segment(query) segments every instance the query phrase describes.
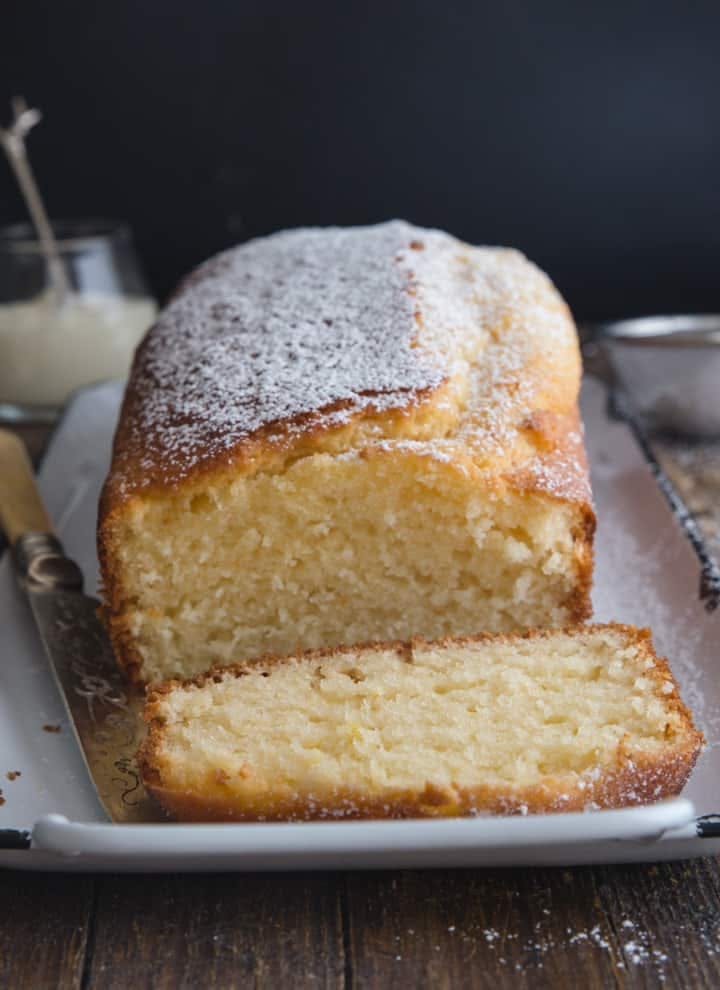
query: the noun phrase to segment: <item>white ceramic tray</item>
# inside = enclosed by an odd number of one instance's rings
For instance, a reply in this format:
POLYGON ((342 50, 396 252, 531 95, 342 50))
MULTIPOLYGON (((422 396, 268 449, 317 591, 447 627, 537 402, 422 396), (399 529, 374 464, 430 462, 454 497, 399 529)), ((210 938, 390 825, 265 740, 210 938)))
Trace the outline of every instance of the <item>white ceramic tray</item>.
MULTIPOLYGON (((460 820, 276 824, 185 825, 166 824, 122 826, 107 823, 90 786, 22 595, 15 587, 8 558, 0 561, 0 783, 5 801, 0 807, 0 829, 24 829, 33 835, 30 849, 0 850, 0 865, 31 869, 90 870, 227 870, 528 865, 658 860, 720 853, 720 838, 699 837, 695 818, 720 811, 720 680, 718 664, 719 612, 711 613, 700 597, 702 566, 677 505, 673 511, 630 427, 607 416, 605 387, 588 378, 583 389, 583 408, 599 521, 594 601, 596 617, 652 626, 658 649, 669 656, 683 693, 708 737, 708 745, 681 799, 647 807, 578 814, 460 820), (42 731, 45 724, 62 725, 59 734, 42 731), (5 773, 20 770, 22 775, 10 782, 5 773)), ((50 447, 40 472, 41 489, 66 549, 82 566, 91 590, 98 584, 94 537, 97 496, 106 470, 121 391, 120 384, 105 384, 81 392, 72 403, 50 447)), ((711 590, 712 566, 705 564, 705 591, 711 590)))

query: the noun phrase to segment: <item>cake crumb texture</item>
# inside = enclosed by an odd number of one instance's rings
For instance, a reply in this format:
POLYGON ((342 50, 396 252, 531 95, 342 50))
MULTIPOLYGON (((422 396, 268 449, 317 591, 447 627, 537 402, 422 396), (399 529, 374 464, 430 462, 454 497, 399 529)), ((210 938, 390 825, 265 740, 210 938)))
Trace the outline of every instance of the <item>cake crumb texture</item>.
POLYGON ((184 282, 138 351, 125 398, 100 511, 99 541, 105 616, 118 658, 133 679, 146 682, 193 674, 236 659, 365 641, 510 631, 538 625, 559 627, 589 616, 594 518, 577 404, 581 366, 575 329, 567 307, 547 277, 515 250, 471 247, 444 233, 396 221, 374 227, 285 231, 235 248, 207 262, 184 282))
POLYGON ((664 660, 655 656, 648 632, 616 624, 513 635, 382 644, 307 653, 289 658, 270 657, 212 672, 190 681, 165 683, 150 696, 145 713, 149 731, 139 756, 146 787, 170 814, 182 820, 293 820, 335 818, 378 818, 539 813, 628 806, 660 800, 680 793, 703 743, 664 660))

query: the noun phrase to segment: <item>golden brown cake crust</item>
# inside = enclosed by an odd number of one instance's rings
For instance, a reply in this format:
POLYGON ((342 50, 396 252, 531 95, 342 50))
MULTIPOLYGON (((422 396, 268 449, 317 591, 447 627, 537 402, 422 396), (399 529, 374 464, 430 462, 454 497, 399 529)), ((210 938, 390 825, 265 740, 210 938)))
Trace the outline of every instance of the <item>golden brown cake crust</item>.
POLYGON ((216 669, 190 679, 160 683, 151 691, 143 714, 149 729, 137 757, 145 787, 169 815, 181 821, 302 821, 306 820, 469 816, 476 814, 509 815, 580 811, 590 808, 616 808, 653 802, 679 794, 688 779, 704 743, 704 736, 694 725, 690 711, 683 703, 666 659, 655 655, 650 630, 614 623, 599 625, 576 625, 563 630, 529 630, 521 635, 480 635, 468 637, 450 637, 433 643, 417 638, 410 643, 395 642, 363 644, 359 646, 307 651, 294 658, 311 665, 322 659, 354 654, 358 650, 410 652, 411 646, 446 646, 488 642, 509 643, 521 639, 538 640, 564 634, 583 636, 608 630, 620 634, 655 665, 643 673, 661 686, 667 707, 679 716, 684 731, 684 743, 662 757, 634 752, 631 759, 621 744, 615 767, 599 775, 592 774, 582 780, 558 775, 539 786, 509 789, 489 786, 473 788, 440 788, 428 783, 423 791, 398 791, 378 798, 349 788, 335 790, 329 799, 309 801, 295 794, 291 799, 270 801, 260 793, 254 801, 236 799, 225 786, 228 779, 223 773, 208 776, 202 791, 175 790, 164 781, 162 698, 176 689, 220 681, 227 676, 241 677, 252 669, 280 664, 290 658, 267 655, 250 664, 240 663, 216 669))
POLYGON ((478 489, 524 493, 574 505, 578 510, 573 589, 565 606, 571 622, 589 616, 594 516, 577 402, 581 362, 571 313, 547 277, 513 250, 471 247, 445 234, 396 221, 367 228, 334 228, 288 231, 253 241, 211 259, 185 280, 137 351, 115 437, 111 469, 101 496, 98 537, 105 617, 118 659, 133 679, 142 680, 142 663, 126 618, 133 605, 119 564, 122 520, 145 500, 180 492, 192 494, 207 486, 262 472, 280 472, 297 459, 321 452, 371 457, 415 455, 438 458, 477 481, 478 489))
MULTIPOLYGON (((209 260, 184 281, 139 348, 134 361, 114 443, 112 468, 104 494, 103 514, 140 492, 163 492, 230 468, 232 475, 282 468, 290 459, 320 449, 341 450, 359 446, 367 436, 420 440, 459 435, 473 458, 497 470, 563 447, 567 435, 575 430, 580 361, 571 314, 549 280, 516 250, 471 247, 439 231, 425 230, 397 221, 368 228, 333 228, 286 231, 245 244, 209 260), (469 359, 483 364, 474 394, 448 395, 448 383, 463 377, 458 343, 481 325, 482 332, 469 359), (438 398, 456 406, 448 418, 438 408, 438 398), (452 298, 462 281, 470 284, 463 301, 452 298)), ((550 479, 537 475, 534 485, 560 495, 588 497, 589 489, 583 467, 569 457, 550 479)))

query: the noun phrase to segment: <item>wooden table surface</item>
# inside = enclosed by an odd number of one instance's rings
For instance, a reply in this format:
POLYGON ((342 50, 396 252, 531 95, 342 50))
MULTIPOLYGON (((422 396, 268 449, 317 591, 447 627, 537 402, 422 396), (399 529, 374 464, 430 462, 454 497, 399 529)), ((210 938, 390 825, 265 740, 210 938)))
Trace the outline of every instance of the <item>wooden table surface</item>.
MULTIPOLYGON (((245 875, 67 875, 0 872, 0 986, 3 990, 141 988, 323 987, 582 988, 638 987, 719 988, 720 984, 720 862, 713 858, 673 864, 562 869, 412 871, 245 875)), ((694 511, 711 548, 720 551, 720 445, 656 444, 662 464, 694 511)), ((24 434, 37 455, 45 436, 42 430, 24 434)))

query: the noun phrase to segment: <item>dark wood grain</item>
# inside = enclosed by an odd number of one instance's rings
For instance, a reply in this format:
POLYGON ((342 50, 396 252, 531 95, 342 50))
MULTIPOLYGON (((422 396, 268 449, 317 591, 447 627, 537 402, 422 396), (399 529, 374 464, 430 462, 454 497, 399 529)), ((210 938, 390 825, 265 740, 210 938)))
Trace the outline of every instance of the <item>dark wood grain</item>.
POLYGON ((93 901, 93 879, 82 875, 0 872, 0 986, 5 990, 40 990, 57 987, 70 990, 81 987, 93 901))
POLYGON ((528 870, 495 872, 481 871, 390 873, 381 877, 357 875, 348 878, 351 960, 355 986, 386 987, 427 986, 438 988, 493 987, 558 987, 585 986, 588 990, 617 986, 616 953, 595 949, 589 932, 604 931, 606 919, 595 895, 592 871, 554 872, 528 870), (583 931, 586 938, 572 939, 583 931))
POLYGON ((347 879, 349 966, 353 987, 506 988, 546 988, 675 987, 701 990, 720 987, 720 870, 716 860, 699 860, 684 864, 550 870, 419 872, 349 875, 347 879))
POLYGON ((714 990, 720 985, 720 864, 714 859, 686 863, 563 870, 441 871, 297 875, 108 876, 96 878, 96 906, 91 924, 92 881, 81 876, 0 874, 3 920, 0 929, 0 987, 51 987, 96 990, 119 988, 348 987, 529 988, 686 988, 714 990))
POLYGON ((594 868, 598 899, 613 931, 633 987, 656 987, 656 976, 663 976, 665 987, 692 988, 720 988, 720 860, 707 858, 672 864, 594 868))
POLYGON ((224 875, 146 876, 108 876, 99 879, 93 941, 88 947, 87 990, 113 990, 117 988, 164 990, 197 990, 201 988, 287 987, 338 988, 344 986, 345 972, 341 910, 342 877, 331 875, 276 874, 224 875))

